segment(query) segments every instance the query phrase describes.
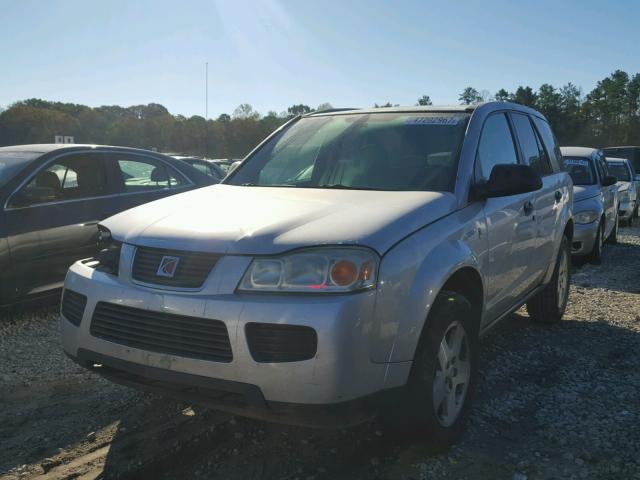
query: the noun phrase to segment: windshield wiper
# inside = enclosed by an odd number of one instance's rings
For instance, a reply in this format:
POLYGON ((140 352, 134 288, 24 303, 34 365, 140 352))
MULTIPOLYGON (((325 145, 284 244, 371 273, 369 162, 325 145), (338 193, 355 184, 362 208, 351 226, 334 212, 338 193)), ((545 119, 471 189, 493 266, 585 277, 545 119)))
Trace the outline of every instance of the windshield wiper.
POLYGON ((337 183, 335 184, 325 184, 314 186, 310 186, 305 188, 314 188, 333 189, 356 190, 366 190, 381 191, 385 191, 385 189, 380 189, 369 187, 359 187, 351 186, 337 183))
POLYGON ((246 182, 239 185, 241 186, 262 187, 297 187, 297 185, 293 184, 281 183, 283 184, 258 184, 251 182, 246 182))

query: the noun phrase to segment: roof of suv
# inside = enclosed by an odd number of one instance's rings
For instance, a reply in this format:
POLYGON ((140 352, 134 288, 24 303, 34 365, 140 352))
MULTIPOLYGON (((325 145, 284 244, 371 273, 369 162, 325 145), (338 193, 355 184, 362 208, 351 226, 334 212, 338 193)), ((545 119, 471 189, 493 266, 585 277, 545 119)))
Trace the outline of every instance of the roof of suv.
POLYGON ((340 115, 358 113, 366 114, 375 113, 415 113, 419 112, 432 113, 471 113, 482 107, 493 110, 502 109, 507 108, 541 116, 541 114, 535 110, 523 105, 510 102, 491 101, 472 105, 452 105, 436 106, 432 105, 428 106, 404 106, 372 108, 338 108, 314 112, 303 115, 305 117, 329 115, 340 115))
POLYGON ((593 154, 595 152, 599 151, 599 149, 587 147, 562 146, 564 147, 560 147, 563 156, 570 156, 590 158, 593 154))

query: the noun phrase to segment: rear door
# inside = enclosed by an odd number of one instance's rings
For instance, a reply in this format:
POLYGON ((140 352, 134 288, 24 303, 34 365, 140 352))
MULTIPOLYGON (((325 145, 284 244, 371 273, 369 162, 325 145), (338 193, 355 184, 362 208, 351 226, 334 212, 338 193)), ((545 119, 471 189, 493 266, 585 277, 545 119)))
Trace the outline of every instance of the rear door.
POLYGON ((120 194, 115 201, 117 212, 125 210, 161 198, 186 191, 195 187, 190 180, 167 162, 154 157, 139 154, 114 152, 108 156, 108 169, 111 180, 120 194))
MULTIPOLYGON (((486 199, 484 204, 489 246, 489 258, 486 278, 487 290, 487 314, 490 321, 512 308, 521 297, 533 287, 536 280, 536 273, 531 260, 537 251, 537 226, 534 216, 535 195, 530 193, 486 199)), ((477 151, 475 179, 477 183, 487 180, 494 165, 499 164, 518 164, 518 155, 509 120, 505 113, 494 113, 487 118, 483 127, 477 151)))
POLYGON ((68 268, 74 261, 91 256, 96 252, 97 223, 112 214, 112 191, 107 183, 105 158, 102 154, 93 152, 74 152, 61 155, 44 165, 20 188, 9 199, 5 214, 8 243, 11 254, 11 264, 16 280, 15 291, 18 296, 37 293, 61 286, 68 268))
POLYGON ((534 264, 535 274, 540 279, 547 271, 550 264, 554 262, 556 233, 559 227, 562 202, 565 194, 560 172, 555 172, 536 129, 533 125, 531 119, 528 115, 519 113, 512 113, 511 116, 518 139, 522 156, 524 163, 532 167, 542 178, 543 185, 541 189, 535 192, 534 215, 537 227, 537 253, 530 261, 534 264))

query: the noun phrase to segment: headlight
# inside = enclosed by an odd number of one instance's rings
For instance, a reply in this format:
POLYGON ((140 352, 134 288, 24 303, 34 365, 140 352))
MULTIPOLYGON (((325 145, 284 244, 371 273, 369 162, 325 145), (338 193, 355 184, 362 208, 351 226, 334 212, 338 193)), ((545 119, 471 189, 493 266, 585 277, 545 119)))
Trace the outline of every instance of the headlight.
POLYGON ((254 258, 238 286, 239 291, 330 293, 342 293, 367 289, 375 287, 379 260, 377 255, 372 251, 364 248, 327 248, 309 249, 276 257, 254 258))
POLYGON ((111 233, 107 228, 101 225, 98 225, 98 237, 97 244, 99 251, 96 257, 98 263, 95 268, 98 270, 114 275, 118 275, 119 271, 119 262, 122 243, 117 241, 112 238, 111 233))
POLYGON ((619 193, 619 201, 622 202, 628 202, 630 199, 630 195, 628 190, 626 190, 619 193))
POLYGON ((581 224, 588 224, 593 222, 597 220, 599 216, 598 212, 594 211, 583 211, 574 215, 574 219, 576 223, 581 224))

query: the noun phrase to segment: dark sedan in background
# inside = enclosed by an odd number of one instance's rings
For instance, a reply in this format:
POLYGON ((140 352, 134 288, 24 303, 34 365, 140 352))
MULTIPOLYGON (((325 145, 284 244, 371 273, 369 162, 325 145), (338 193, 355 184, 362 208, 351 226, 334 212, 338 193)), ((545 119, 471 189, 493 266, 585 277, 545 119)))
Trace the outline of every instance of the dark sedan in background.
POLYGON ((221 182, 227 174, 227 171, 212 160, 188 156, 172 155, 173 158, 180 160, 189 164, 201 172, 210 177, 217 183, 221 182))
POLYGON ((68 267, 77 260, 95 255, 97 251, 98 222, 121 211, 167 196, 215 183, 213 179, 186 163, 161 154, 132 148, 86 145, 68 145, 47 144, 0 147, 0 306, 35 296, 52 294, 61 287, 68 267))

